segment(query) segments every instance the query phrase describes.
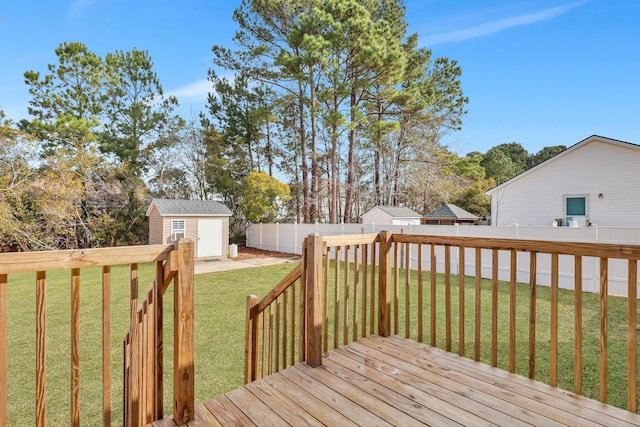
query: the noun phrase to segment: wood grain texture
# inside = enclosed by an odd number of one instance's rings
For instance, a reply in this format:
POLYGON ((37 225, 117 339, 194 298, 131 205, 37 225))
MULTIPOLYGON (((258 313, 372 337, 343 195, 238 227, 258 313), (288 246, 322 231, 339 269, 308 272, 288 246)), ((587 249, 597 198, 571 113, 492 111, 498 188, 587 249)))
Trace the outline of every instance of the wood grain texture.
POLYGON ((578 425, 588 427, 609 425, 629 427, 640 424, 640 415, 594 401, 544 384, 394 335, 387 337, 372 335, 330 352, 325 358, 321 367, 311 368, 304 364, 294 366, 199 405, 196 414, 196 421, 209 426, 201 414, 224 425, 263 426, 297 425, 304 426, 333 425, 354 426, 358 425, 509 426, 543 425, 548 426, 578 425))
POLYGON ((103 427, 111 426, 111 415, 112 411, 111 404, 111 266, 104 266, 102 269, 101 281, 102 289, 102 378, 102 396, 103 418, 103 427))
POLYGON ((528 364, 528 377, 531 379, 535 379, 536 360, 536 338, 537 292, 537 277, 536 273, 537 269, 537 252, 531 252, 530 257, 529 300, 529 348, 528 355, 529 359, 528 364))
POLYGON ((602 258, 640 259, 640 245, 570 242, 509 239, 463 237, 455 236, 443 236, 407 234, 394 234, 392 238, 393 242, 404 243, 419 243, 441 245, 474 247, 493 250, 510 250, 545 253, 555 253, 567 255, 577 255, 602 258))
POLYGON ((408 338, 410 336, 411 328, 411 281, 410 258, 411 250, 409 243, 404 245, 405 263, 404 261, 405 271, 404 289, 405 299, 405 316, 404 323, 405 337, 408 338))
POLYGON ((166 259, 174 245, 147 245, 145 246, 137 246, 71 250, 44 251, 36 252, 3 253, 0 259, 0 270, 2 274, 34 271, 34 265, 41 271, 90 267, 101 267, 107 265, 119 265, 130 264, 133 258, 139 263, 152 262, 166 259))
POLYGON ((498 266, 498 249, 492 249, 492 279, 491 302, 492 317, 491 320, 491 367, 497 367, 498 351, 498 266))
POLYGON ((606 402, 607 398, 607 356, 608 352, 607 333, 608 294, 608 258, 601 258, 600 263, 600 357, 599 359, 600 373, 599 377, 600 383, 599 397, 601 402, 606 402))
POLYGON ((515 250, 511 250, 510 253, 510 271, 509 294, 509 356, 508 354, 509 362, 509 372, 515 373, 516 361, 516 289, 517 267, 517 254, 515 250))
POLYGON ((475 304, 474 311, 475 309, 474 336, 474 361, 480 361, 481 343, 481 313, 482 309, 481 298, 481 283, 482 275, 481 252, 481 248, 475 248, 475 275, 474 279, 475 291, 475 304))
POLYGON ((315 234, 307 237, 307 265, 309 266, 306 277, 306 300, 307 312, 306 316, 307 320, 306 328, 307 332, 306 351, 306 361, 309 366, 316 367, 322 365, 322 321, 321 292, 321 271, 323 251, 323 243, 322 236, 315 234))
POLYGON ((557 376, 558 368, 557 364, 558 346, 558 294, 559 270, 558 266, 559 260, 559 254, 555 252, 551 254, 551 285, 550 330, 550 380, 550 385, 557 386, 557 376))
POLYGON ((465 270, 465 247, 459 247, 459 260, 460 270, 458 276, 458 283, 459 291, 458 298, 459 302, 458 309, 458 354, 463 357, 465 353, 465 270))
MULTIPOLYGON (((7 390, 7 287, 8 279, 6 274, 0 274, 0 390, 7 390)), ((0 393, 0 425, 6 425, 7 409, 7 393, 5 392, 0 393)))
POLYGON ((382 336, 390 336, 390 325, 391 321, 390 314, 390 291, 389 287, 391 274, 391 233, 388 231, 381 231, 380 236, 379 284, 378 285, 379 289, 378 298, 378 333, 382 336))
POLYGON ((423 299, 424 295, 423 284, 423 246, 424 245, 420 244, 416 246, 418 247, 417 256, 418 258, 417 273, 417 339, 420 343, 424 341, 423 331, 424 321, 424 304, 423 299))
POLYGON ((79 315, 80 311, 80 269, 75 268, 71 270, 71 365, 71 425, 75 427, 80 426, 80 319, 79 315))
POLYGON ((575 302, 574 340, 574 392, 578 394, 582 394, 582 350, 583 346, 582 329, 583 320, 582 313, 582 256, 574 256, 574 286, 575 290, 574 294, 575 302))
POLYGON ((436 282, 436 275, 437 267, 436 250, 435 245, 431 244, 430 247, 430 345, 435 348, 436 344, 436 305, 437 301, 436 282))
POLYGON ((42 427, 46 426, 46 271, 38 271, 36 274, 36 317, 37 321, 36 328, 36 419, 35 426, 42 427))
POLYGON ((446 351, 451 351, 452 345, 452 318, 451 295, 451 263, 450 246, 444 246, 445 254, 445 267, 444 278, 445 300, 445 345, 446 351))
POLYGON ((174 299, 174 389, 173 397, 174 401, 173 417, 179 424, 185 424, 193 419, 195 406, 194 381, 194 263, 194 243, 189 239, 181 239, 178 245, 179 261, 179 269, 175 280, 174 299))
POLYGON ((637 267, 637 260, 630 260, 628 263, 628 402, 627 409, 633 412, 637 412, 637 319, 638 278, 637 267))

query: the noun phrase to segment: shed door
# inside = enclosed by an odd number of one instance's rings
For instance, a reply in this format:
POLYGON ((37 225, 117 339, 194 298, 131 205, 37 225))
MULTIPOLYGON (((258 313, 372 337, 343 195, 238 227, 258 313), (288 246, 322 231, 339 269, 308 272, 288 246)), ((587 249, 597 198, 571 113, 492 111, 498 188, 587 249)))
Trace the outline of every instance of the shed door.
POLYGON ((197 257, 206 257, 223 256, 223 221, 220 219, 198 219, 198 232, 197 257))

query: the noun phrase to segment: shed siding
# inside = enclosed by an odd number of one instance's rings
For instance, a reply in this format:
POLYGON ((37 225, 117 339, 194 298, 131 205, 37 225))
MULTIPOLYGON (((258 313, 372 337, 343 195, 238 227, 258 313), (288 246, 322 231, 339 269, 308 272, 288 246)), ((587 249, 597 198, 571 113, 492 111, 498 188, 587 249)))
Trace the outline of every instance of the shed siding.
POLYGON ((560 158, 495 192, 492 196, 492 224, 499 226, 510 226, 516 223, 520 225, 551 225, 554 219, 564 217, 564 197, 570 195, 584 195, 587 199, 587 218, 592 223, 604 226, 640 226, 640 155, 640 151, 595 140, 566 156, 560 158))
POLYGON ((160 244, 164 243, 163 232, 163 219, 155 206, 151 211, 149 215, 149 244, 160 244))

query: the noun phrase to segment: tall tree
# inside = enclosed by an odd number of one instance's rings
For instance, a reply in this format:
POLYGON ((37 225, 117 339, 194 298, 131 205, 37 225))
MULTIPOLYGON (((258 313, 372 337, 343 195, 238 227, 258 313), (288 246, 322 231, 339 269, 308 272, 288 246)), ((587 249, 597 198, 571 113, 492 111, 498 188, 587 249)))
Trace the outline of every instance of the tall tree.
POLYGON ((558 154, 567 149, 566 145, 559 145, 555 146, 550 146, 544 147, 539 151, 535 154, 531 154, 528 158, 526 162, 527 169, 532 168, 542 163, 558 154))
POLYGON ((49 150, 59 147, 77 148, 83 144, 94 142, 96 132, 100 123, 99 118, 103 111, 104 68, 102 59, 80 42, 64 42, 54 49, 59 63, 48 65, 49 73, 43 76, 37 71, 28 71, 24 74, 25 82, 29 87, 29 92, 32 97, 28 111, 34 118, 30 123, 24 119, 21 123, 21 128, 37 136, 43 141, 45 148, 49 150))
POLYGON ((282 157, 296 161, 294 166, 285 162, 287 172, 292 174, 293 203, 302 221, 323 220, 337 221, 339 214, 347 223, 358 218, 358 209, 364 208, 371 193, 376 202, 382 201, 382 182, 395 203, 400 203, 406 164, 412 161, 424 136, 437 143, 444 132, 458 129, 466 100, 462 95, 459 82, 460 68, 456 62, 441 58, 431 61, 429 51, 417 48, 417 36, 406 37, 405 9, 402 0, 311 0, 244 0, 233 15, 240 28, 233 39, 239 48, 237 52, 214 45, 214 65, 232 71, 247 81, 249 87, 256 82, 267 85, 279 96, 279 110, 287 115, 278 114, 280 146, 289 149, 282 157), (321 210, 328 205, 328 215, 321 210), (376 172, 368 172, 371 165, 376 172), (375 190, 369 191, 372 182, 375 190))
POLYGON ((153 70, 153 63, 148 52, 134 49, 128 52, 120 51, 107 54, 105 60, 106 79, 105 88, 104 130, 100 135, 100 147, 103 152, 113 154, 124 164, 133 176, 139 176, 144 172, 146 160, 142 152, 152 136, 156 137, 169 123, 172 118, 172 112, 179 103, 174 96, 165 97, 157 75, 153 70))

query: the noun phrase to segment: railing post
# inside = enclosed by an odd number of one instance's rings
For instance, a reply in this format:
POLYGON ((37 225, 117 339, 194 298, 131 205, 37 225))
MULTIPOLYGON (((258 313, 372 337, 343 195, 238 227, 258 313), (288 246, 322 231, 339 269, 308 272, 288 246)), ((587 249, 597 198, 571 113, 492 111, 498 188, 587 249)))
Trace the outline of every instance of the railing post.
POLYGON ((178 243, 178 271, 175 277, 174 302, 174 401, 173 416, 175 421, 179 426, 194 420, 195 401, 194 388, 194 242, 190 239, 181 239, 178 243))
POLYGON ((389 284, 391 280, 391 246, 392 244, 391 239, 392 231, 384 230, 380 232, 380 241, 379 246, 380 250, 379 261, 379 288, 378 303, 379 307, 378 314, 378 334, 387 338, 390 334, 390 312, 390 291, 389 284))
POLYGON ((316 367, 322 365, 322 318, 321 295, 321 276, 323 249, 323 238, 319 233, 309 235, 307 242, 307 268, 305 277, 306 307, 307 311, 306 320, 306 361, 309 366, 316 367))
POLYGON ((258 304, 258 298, 254 295, 248 295, 246 303, 246 328, 245 335, 246 339, 245 346, 245 374, 244 383, 247 384, 257 379, 257 372, 258 360, 257 355, 258 333, 258 315, 253 316, 252 313, 254 307, 258 304))

